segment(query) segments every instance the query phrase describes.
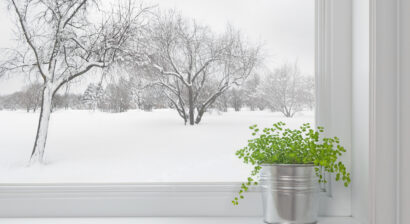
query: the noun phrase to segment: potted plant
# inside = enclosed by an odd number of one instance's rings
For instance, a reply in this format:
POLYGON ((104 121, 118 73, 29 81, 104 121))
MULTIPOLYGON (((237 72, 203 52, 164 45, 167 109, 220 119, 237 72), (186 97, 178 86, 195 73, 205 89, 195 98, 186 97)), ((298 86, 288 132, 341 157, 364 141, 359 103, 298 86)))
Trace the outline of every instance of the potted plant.
POLYGON ((255 125, 251 126, 252 136, 256 137, 248 141, 248 145, 235 153, 245 164, 250 164, 254 167, 247 182, 242 184, 238 196, 231 202, 235 205, 238 205, 240 199, 244 198, 243 193, 247 191, 250 186, 258 184, 257 180, 259 176, 262 193, 264 216, 264 222, 269 223, 304 224, 317 222, 318 204, 319 183, 327 183, 323 171, 335 174, 336 181, 342 181, 347 188, 350 182, 350 173, 348 173, 345 166, 338 158, 346 151, 337 137, 327 138, 319 136, 324 132, 324 127, 317 127, 317 130, 313 130, 309 124, 304 124, 298 129, 293 130, 285 127, 285 123, 279 122, 274 124, 272 128, 265 128, 261 130, 255 125))

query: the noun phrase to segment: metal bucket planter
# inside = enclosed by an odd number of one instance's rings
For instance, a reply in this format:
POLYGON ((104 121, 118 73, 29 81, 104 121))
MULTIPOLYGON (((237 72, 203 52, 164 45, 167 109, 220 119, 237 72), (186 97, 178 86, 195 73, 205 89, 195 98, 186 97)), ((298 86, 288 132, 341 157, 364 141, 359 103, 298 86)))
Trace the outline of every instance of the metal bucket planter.
POLYGON ((317 177, 314 169, 314 165, 306 164, 264 164, 260 172, 260 183, 262 188, 262 192, 264 219, 265 223, 274 224, 312 224, 317 223, 319 186, 317 177))

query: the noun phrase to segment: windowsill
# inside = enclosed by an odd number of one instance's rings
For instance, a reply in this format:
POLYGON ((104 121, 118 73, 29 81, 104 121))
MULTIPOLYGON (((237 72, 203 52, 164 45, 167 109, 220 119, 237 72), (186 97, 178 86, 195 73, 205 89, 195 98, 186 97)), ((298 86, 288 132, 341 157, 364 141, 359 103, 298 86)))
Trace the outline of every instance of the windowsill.
MULTIPOLYGON (((224 224, 255 224, 264 223, 260 217, 136 217, 134 218, 20 218, 0 219, 0 223, 5 224, 66 224, 70 223, 89 224, 133 224, 137 223, 152 224, 158 224, 162 223, 173 224, 224 224)), ((325 218, 320 218, 319 224, 361 224, 350 217, 327 217, 325 218)))
MULTIPOLYGON (((0 185, 0 217, 18 218, 25 217, 78 217, 239 217, 257 217, 262 215, 262 205, 260 192, 256 188, 247 193, 246 198, 237 206, 233 206, 231 201, 239 188, 239 183, 181 183, 177 184, 167 183, 127 184, 70 184, 0 185)), ((319 215, 327 217, 345 217, 350 215, 350 209, 337 206, 328 206, 327 199, 336 205, 340 205, 339 201, 335 203, 334 198, 327 197, 322 195, 319 215)))

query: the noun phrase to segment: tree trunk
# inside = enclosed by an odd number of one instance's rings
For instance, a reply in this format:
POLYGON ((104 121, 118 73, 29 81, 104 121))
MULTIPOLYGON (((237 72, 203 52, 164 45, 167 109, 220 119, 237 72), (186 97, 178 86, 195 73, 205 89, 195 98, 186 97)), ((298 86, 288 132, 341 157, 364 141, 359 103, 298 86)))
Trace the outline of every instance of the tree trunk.
POLYGON ((223 94, 223 91, 221 91, 215 94, 201 106, 198 110, 198 112, 195 123, 198 124, 201 122, 202 117, 207 110, 208 107, 212 106, 212 105, 218 97, 222 94, 223 94))
POLYGON ((189 87, 188 89, 189 105, 189 121, 190 125, 194 125, 195 124, 194 121, 195 108, 194 105, 194 99, 192 87, 189 87))
POLYGON ((198 112, 195 123, 198 124, 201 122, 202 117, 205 112, 206 111, 204 107, 200 108, 202 109, 198 109, 198 112))
POLYGON ((292 117, 291 112, 291 110, 286 107, 283 109, 283 115, 284 113, 285 117, 289 117, 288 118, 292 117))
POLYGON ((225 101, 223 104, 223 112, 227 112, 228 110, 228 103, 225 101))
POLYGON ((33 149, 30 160, 31 164, 36 163, 43 163, 44 161, 44 152, 47 138, 49 123, 51 112, 53 92, 51 87, 50 86, 46 84, 43 90, 42 99, 42 101, 38 126, 37 132, 33 149))
POLYGON ((234 103, 234 109, 237 113, 238 112, 241 110, 241 105, 238 103, 234 103))

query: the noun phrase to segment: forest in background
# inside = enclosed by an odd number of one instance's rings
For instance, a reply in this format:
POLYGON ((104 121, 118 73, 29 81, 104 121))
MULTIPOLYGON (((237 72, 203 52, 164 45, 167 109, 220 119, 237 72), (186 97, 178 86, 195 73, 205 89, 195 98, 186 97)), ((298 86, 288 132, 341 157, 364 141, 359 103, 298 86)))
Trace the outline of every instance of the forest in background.
MULTIPOLYGON (((297 112, 304 110, 312 110, 314 106, 314 78, 310 76, 302 76, 299 71, 296 65, 285 64, 280 68, 263 77, 256 74, 252 75, 246 79, 242 85, 235 85, 219 96, 210 108, 222 112, 226 112, 228 108, 232 108, 236 111, 240 111, 244 107, 252 111, 269 109, 274 112, 280 112, 287 117, 292 117, 297 112)), ((123 112, 133 109, 138 109, 146 111, 151 111, 155 109, 166 109, 173 108, 172 104, 164 93, 165 90, 159 86, 152 85, 146 80, 140 77, 121 77, 117 82, 113 81, 90 83, 82 94, 74 94, 67 91, 62 91, 54 95, 53 106, 53 110, 97 110, 114 113, 123 112)), ((42 87, 40 83, 32 83, 27 85, 22 89, 11 94, 0 96, 0 110, 24 110, 28 112, 35 112, 41 107, 41 101, 42 87)))

